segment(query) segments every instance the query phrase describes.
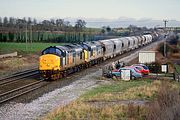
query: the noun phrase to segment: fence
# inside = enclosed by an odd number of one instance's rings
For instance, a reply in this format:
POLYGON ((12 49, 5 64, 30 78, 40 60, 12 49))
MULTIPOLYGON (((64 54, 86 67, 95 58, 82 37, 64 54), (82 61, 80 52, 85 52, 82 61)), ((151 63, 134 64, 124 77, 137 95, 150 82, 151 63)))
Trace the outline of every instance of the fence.
POLYGON ((3 58, 9 57, 13 57, 17 56, 17 52, 13 52, 15 53, 6 54, 0 55, 0 59, 3 58))

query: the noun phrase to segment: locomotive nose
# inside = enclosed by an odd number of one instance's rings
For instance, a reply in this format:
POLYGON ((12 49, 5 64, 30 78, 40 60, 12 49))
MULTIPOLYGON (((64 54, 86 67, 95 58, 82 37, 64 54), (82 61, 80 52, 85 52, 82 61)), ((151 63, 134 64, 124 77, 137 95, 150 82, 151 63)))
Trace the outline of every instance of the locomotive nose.
POLYGON ((42 55, 39 59, 40 63, 39 61, 40 64, 39 65, 39 70, 60 70, 60 57, 59 57, 55 55, 49 54, 45 54, 47 55, 42 55))

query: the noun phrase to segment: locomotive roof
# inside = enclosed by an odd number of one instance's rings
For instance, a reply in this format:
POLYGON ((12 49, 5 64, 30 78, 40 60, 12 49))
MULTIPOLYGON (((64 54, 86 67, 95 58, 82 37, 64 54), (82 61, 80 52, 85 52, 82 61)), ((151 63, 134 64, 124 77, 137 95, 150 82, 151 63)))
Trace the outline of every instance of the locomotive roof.
POLYGON ((96 45, 94 43, 90 42, 84 42, 83 45, 84 47, 84 45, 88 47, 88 49, 91 49, 96 47, 96 45))
POLYGON ((64 46, 54 46, 62 50, 63 51, 70 51, 70 49, 64 46))
POLYGON ((72 50, 77 51, 75 52, 79 51, 82 51, 83 47, 77 44, 67 44, 69 45, 64 45, 67 47, 72 50))

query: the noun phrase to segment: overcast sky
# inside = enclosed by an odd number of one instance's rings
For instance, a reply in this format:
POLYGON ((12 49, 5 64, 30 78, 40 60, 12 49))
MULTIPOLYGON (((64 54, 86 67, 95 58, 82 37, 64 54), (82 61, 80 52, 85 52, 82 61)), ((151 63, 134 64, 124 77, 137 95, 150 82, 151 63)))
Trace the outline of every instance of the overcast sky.
POLYGON ((3 16, 11 17, 9 16, 18 17, 26 17, 30 16, 30 17, 46 19, 51 18, 58 18, 56 17, 63 18, 69 17, 76 18, 80 17, 91 18, 97 18, 116 19, 120 17, 134 18, 136 19, 149 18, 161 20, 164 19, 169 19, 180 20, 180 0, 0 0, 0 16, 5 17, 3 16))

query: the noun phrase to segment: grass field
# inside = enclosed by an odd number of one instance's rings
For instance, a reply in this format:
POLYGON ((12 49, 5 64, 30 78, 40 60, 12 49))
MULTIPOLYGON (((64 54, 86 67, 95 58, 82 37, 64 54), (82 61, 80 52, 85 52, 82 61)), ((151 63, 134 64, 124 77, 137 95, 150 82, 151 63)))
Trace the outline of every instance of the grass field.
POLYGON ((180 115, 179 111, 180 107, 180 99, 179 90, 180 84, 176 82, 168 81, 163 80, 163 81, 158 80, 154 81, 145 79, 147 80, 139 80, 127 82, 123 81, 116 81, 109 85, 100 86, 90 91, 82 96, 77 100, 73 102, 66 106, 57 109, 47 115, 43 120, 69 120, 73 119, 74 120, 85 119, 90 120, 88 119, 97 120, 112 120, 116 119, 127 120, 146 120, 157 119, 176 118, 180 115), (141 104, 132 103, 132 101, 141 101, 141 104))
POLYGON ((126 105, 120 103, 122 102, 131 100, 134 101, 142 101, 142 102, 147 100, 150 101, 154 100, 155 97, 156 99, 157 92, 162 82, 158 81, 146 80, 137 80, 135 81, 126 82, 124 81, 117 81, 109 85, 106 85, 100 86, 90 91, 83 95, 77 100, 64 107, 58 109, 51 113, 45 118, 44 117, 45 120, 76 119, 98 119, 102 120, 107 119, 107 120, 112 119, 126 119, 130 118, 137 119, 143 119, 147 112, 147 110, 143 104, 141 105, 126 104, 126 105))
POLYGON ((62 45, 64 43, 32 43, 32 45, 30 44, 27 45, 27 50, 26 47, 26 43, 21 43, 5 42, 0 42, 0 54, 8 53, 17 51, 18 52, 22 54, 25 53, 34 53, 38 52, 38 53, 47 47, 52 46, 58 45, 62 45))
MULTIPOLYGON (((118 99, 118 97, 120 97, 119 99, 125 99, 123 98, 122 97, 122 92, 124 93, 129 89, 131 91, 130 87, 131 89, 132 87, 134 91, 137 91, 135 90, 134 89, 135 89, 140 86, 144 86, 146 87, 152 83, 152 81, 150 80, 136 80, 138 81, 133 81, 127 82, 121 81, 114 83, 116 84, 101 86, 96 88, 89 92, 88 92, 82 96, 82 99, 85 100, 97 100, 95 101, 101 100, 99 101, 104 100, 108 100, 106 101, 113 99, 118 99), (113 93, 117 94, 115 95, 115 97, 113 93)), ((136 93, 138 97, 138 93, 143 91, 138 91, 136 93)))

